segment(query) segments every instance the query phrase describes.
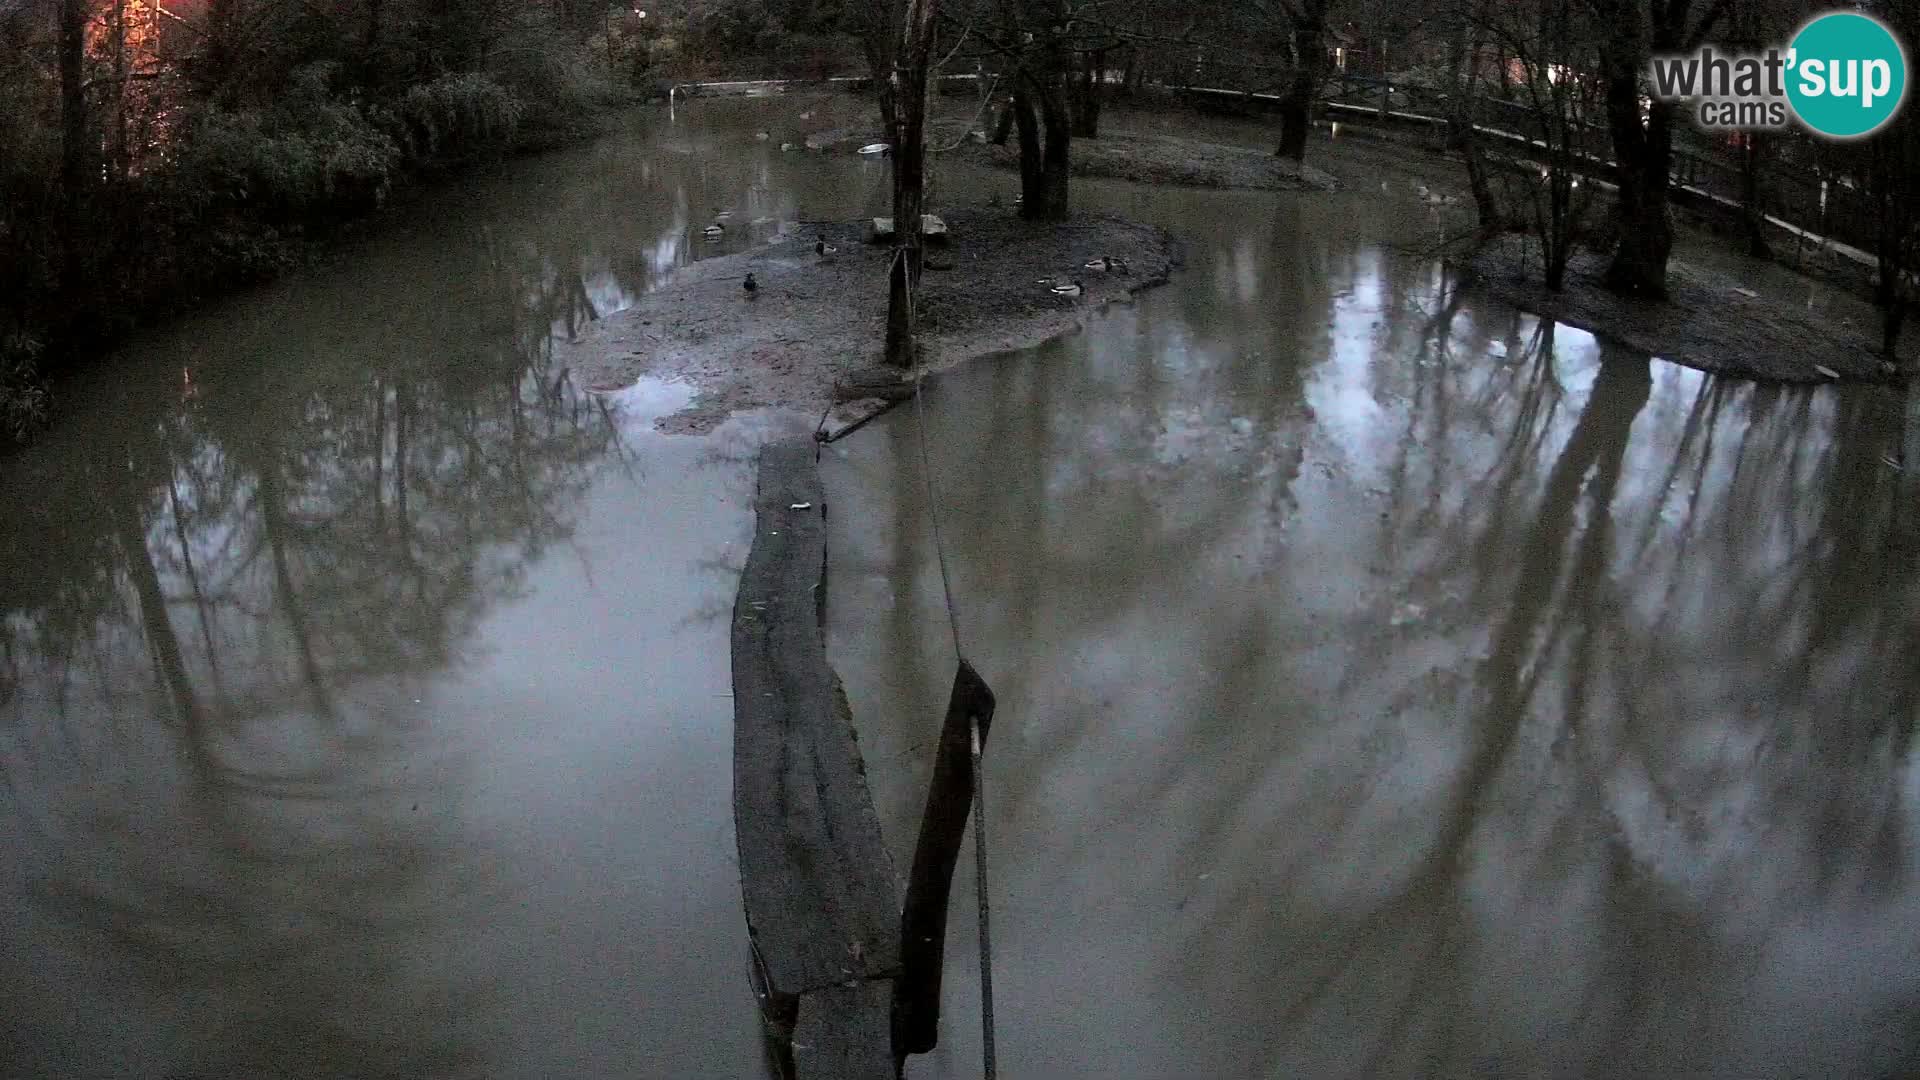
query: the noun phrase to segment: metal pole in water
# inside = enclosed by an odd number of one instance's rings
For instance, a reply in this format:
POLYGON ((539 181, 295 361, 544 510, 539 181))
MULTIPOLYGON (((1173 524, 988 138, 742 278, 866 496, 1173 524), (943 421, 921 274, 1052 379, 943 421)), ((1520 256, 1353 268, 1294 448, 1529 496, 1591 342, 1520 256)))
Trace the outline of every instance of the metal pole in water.
POLYGON ((990 927, 987 857, 985 827, 984 776, 981 758, 981 728, 974 725, 971 729, 971 753, 974 784, 973 824, 974 828, 978 908, 979 961, 982 996, 983 1080, 996 1080, 996 1058, 992 980, 992 955, 990 927))

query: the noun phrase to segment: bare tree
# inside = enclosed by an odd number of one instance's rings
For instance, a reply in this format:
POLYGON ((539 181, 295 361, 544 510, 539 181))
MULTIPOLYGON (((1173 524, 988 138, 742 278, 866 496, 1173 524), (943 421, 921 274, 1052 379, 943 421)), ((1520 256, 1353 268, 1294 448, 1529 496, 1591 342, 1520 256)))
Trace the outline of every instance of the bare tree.
POLYGON ((849 6, 850 19, 870 71, 884 132, 894 133, 898 122, 894 78, 896 52, 902 40, 904 7, 893 0, 852 0, 849 6))
POLYGON ((1311 128, 1312 110, 1326 66, 1326 34, 1329 0, 1261 0, 1261 9, 1271 18, 1277 19, 1286 37, 1289 68, 1279 106, 1281 130, 1276 155, 1298 162, 1303 160, 1311 128))
POLYGON ((937 0, 908 0, 903 36, 897 60, 890 77, 890 92, 895 104, 893 197, 895 256, 889 275, 889 309, 885 349, 887 362, 904 367, 913 364, 915 351, 914 290, 919 282, 922 265, 922 216, 926 154, 927 91, 937 0))
POLYGON ((1537 163, 1521 157, 1501 173, 1505 201, 1540 241, 1545 284, 1555 292, 1563 287, 1566 269, 1591 201, 1592 186, 1581 189, 1580 149, 1588 117, 1600 102, 1587 73, 1592 67, 1583 42, 1591 36, 1570 0, 1522 0, 1513 4, 1480 4, 1484 31, 1499 43, 1502 53, 1518 63, 1517 98, 1524 107, 1525 124, 1522 132, 1536 144, 1537 163))
POLYGON ((1447 118, 1449 147, 1462 155, 1483 236, 1490 235, 1500 227, 1500 212, 1490 184, 1486 159, 1475 125, 1474 104, 1478 96, 1481 79, 1481 61, 1487 36, 1485 25, 1487 0, 1470 0, 1466 8, 1455 12, 1450 31, 1448 66, 1449 77, 1447 118))
POLYGON ((90 149, 88 134, 88 116, 84 93, 83 72, 88 5, 85 0, 60 0, 57 10, 57 45, 62 141, 60 182, 62 191, 62 235, 64 247, 63 284, 69 287, 76 285, 80 277, 79 259, 82 246, 78 234, 85 191, 88 185, 90 149))
POLYGON ((1668 208, 1676 103, 1649 98, 1643 106, 1642 75, 1654 54, 1687 52, 1698 47, 1720 22, 1733 0, 1714 0, 1696 16, 1694 0, 1586 0, 1597 21, 1600 65, 1605 82, 1606 110, 1616 163, 1618 240, 1605 280, 1608 288, 1626 295, 1666 297, 1666 269, 1674 241, 1668 208))
MULTIPOLYGON (((1909 104, 1889 127, 1867 140, 1868 193, 1876 216, 1876 301, 1882 310, 1882 348, 1887 363, 1897 365, 1897 346, 1908 313, 1914 301, 1914 276, 1920 269, 1920 159, 1920 122, 1916 122, 1914 108, 1909 104)), ((1883 13, 1903 40, 1914 41, 1920 30, 1920 13, 1915 12, 1911 3, 1885 3, 1883 13)))

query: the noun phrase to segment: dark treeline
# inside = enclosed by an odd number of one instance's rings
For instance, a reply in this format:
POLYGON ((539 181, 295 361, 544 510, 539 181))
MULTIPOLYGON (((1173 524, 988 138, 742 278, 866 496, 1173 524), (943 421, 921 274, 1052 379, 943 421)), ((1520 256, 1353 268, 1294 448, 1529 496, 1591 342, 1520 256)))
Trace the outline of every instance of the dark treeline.
POLYGON ((270 276, 298 255, 302 238, 378 206, 410 173, 477 155, 565 139, 585 127, 616 90, 608 57, 617 58, 622 29, 599 4, 494 0, 351 0, 293 5, 253 0, 30 0, 0 5, 0 435, 19 436, 45 409, 38 380, 146 314, 189 305, 212 290, 270 276))
MULTIPOLYGON (((939 9, 931 55, 988 79, 1000 103, 989 127, 994 142, 1017 141, 1022 181, 1021 216, 1055 222, 1068 216, 1073 142, 1100 136, 1102 99, 1152 88, 1202 87, 1267 95, 1277 154, 1300 162, 1329 96, 1378 100, 1380 112, 1408 108, 1446 120, 1449 148, 1461 157, 1480 226, 1468 240, 1519 230, 1539 236, 1546 284, 1558 290, 1577 247, 1606 255, 1605 286, 1620 294, 1664 301, 1675 238, 1675 189, 1699 166, 1738 175, 1718 192, 1742 248, 1759 258, 1771 255, 1770 216, 1877 255, 1871 292, 1882 311, 1882 350, 1892 365, 1920 261, 1920 117, 1911 107, 1869 138, 1844 143, 1793 129, 1747 132, 1699 130, 1685 104, 1651 97, 1651 59, 1708 45, 1751 51, 1786 44, 1805 21, 1827 8, 1814 0, 1432 0, 1407 5, 1375 0, 929 0, 939 9), (1533 148, 1484 137, 1482 126, 1523 135, 1533 148)), ((908 130, 891 84, 906 0, 845 0, 876 83, 883 126, 899 138, 908 130)), ((1909 0, 1864 0, 1860 8, 1885 20, 1903 41, 1920 40, 1920 6, 1909 0)))
POLYGON ((485 156, 558 144, 598 130, 608 108, 678 72, 714 69, 745 55, 793 52, 794 28, 823 27, 827 33, 798 41, 819 67, 857 56, 834 31, 842 12, 829 0, 745 4, 679 0, 659 5, 573 0, 210 0, 0 0, 0 447, 25 436, 49 411, 48 380, 142 318, 190 306, 215 292, 274 275, 302 256, 308 240, 384 204, 409 177, 485 156))
MULTIPOLYGON (((313 235, 382 204, 408 176, 478 156, 555 143, 593 129, 605 106, 680 78, 873 74, 882 129, 899 135, 892 80, 907 0, 676 0, 615 4, 584 0, 0 0, 0 445, 23 434, 46 414, 44 380, 136 319, 281 270, 313 235)), ((1447 113, 1484 234, 1523 228, 1542 237, 1546 280, 1557 286, 1576 245, 1608 252, 1608 285, 1623 293, 1663 297, 1673 240, 1672 172, 1683 151, 1738 157, 1747 250, 1767 254, 1766 215, 1779 213, 1828 236, 1828 204, 1861 235, 1838 235, 1881 256, 1876 288, 1889 353, 1913 300, 1911 271, 1920 259, 1920 121, 1911 107, 1887 130, 1855 143, 1835 143, 1788 131, 1703 140, 1679 105, 1645 100, 1650 57, 1707 42, 1744 48, 1783 43, 1818 6, 1811 0, 1287 0, 942 0, 930 5, 929 74, 979 71, 993 88, 992 136, 1021 148, 1022 216, 1042 222, 1067 216, 1072 141, 1100 136, 1102 100, 1153 85, 1218 87, 1275 94, 1274 148, 1286 158, 1303 159, 1322 97, 1338 91, 1394 100, 1381 81, 1447 113), (1475 135, 1476 122, 1521 132, 1545 149, 1522 158, 1475 135), (1617 191, 1578 185, 1593 156, 1617 161, 1617 191)), ((1906 41, 1920 40, 1920 8, 1907 0, 1868 0, 1906 41)))
MULTIPOLYGON (((1845 143, 1813 136, 1798 127, 1750 132, 1700 131, 1685 103, 1654 99, 1648 73, 1651 57, 1684 53, 1703 44, 1752 52, 1787 45, 1800 25, 1831 6, 1808 0, 1452 0, 1435 10, 1445 15, 1454 143, 1462 150, 1483 230, 1523 226, 1541 236, 1547 284, 1559 289, 1572 248, 1584 242, 1610 251, 1607 285, 1620 293, 1663 298, 1675 234, 1670 205, 1683 152, 1737 173, 1738 229, 1740 245, 1755 257, 1772 255, 1766 216, 1782 215, 1823 235, 1839 237, 1879 256, 1873 295, 1884 313, 1883 349, 1891 355, 1912 299, 1910 276, 1920 252, 1920 125, 1910 107, 1869 138, 1845 143), (1492 161, 1502 148, 1476 134, 1468 119, 1525 134, 1543 148, 1524 161, 1492 161), (1616 161, 1614 193, 1604 199, 1578 187, 1592 157, 1616 161), (1498 107, 1468 110, 1470 101, 1498 107)), ((1860 8, 1884 21, 1909 43, 1920 33, 1920 8, 1907 0, 1867 0, 1860 8)))

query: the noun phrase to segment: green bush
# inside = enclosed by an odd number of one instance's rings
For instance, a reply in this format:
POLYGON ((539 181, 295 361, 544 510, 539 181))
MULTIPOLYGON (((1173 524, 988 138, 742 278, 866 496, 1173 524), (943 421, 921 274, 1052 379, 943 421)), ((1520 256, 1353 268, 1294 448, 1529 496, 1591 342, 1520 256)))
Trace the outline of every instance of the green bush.
POLYGON ((392 113, 400 124, 399 136, 404 139, 409 157, 418 160, 429 159, 450 150, 458 152, 513 144, 525 109, 521 102, 487 73, 466 73, 444 76, 427 83, 411 87, 396 104, 392 113))
POLYGON ((47 419, 48 391, 37 370, 36 361, 41 349, 40 344, 20 331, 10 331, 0 336, 0 446, 23 441, 47 419))
POLYGON ((295 72, 289 91, 270 107, 233 110, 202 104, 188 114, 180 152, 170 172, 173 186, 182 197, 193 203, 226 202, 255 206, 271 217, 285 219, 383 201, 401 160, 400 148, 357 107, 330 94, 326 86, 335 66, 313 65, 295 72))
POLYGON ((621 99, 610 77, 604 51, 596 56, 586 45, 556 45, 546 48, 505 51, 491 63, 489 74, 524 106, 520 114, 516 146, 548 145, 598 130, 609 106, 621 99))
MULTIPOLYGON (((50 22, 1 19, 0 84, 0 445, 24 436, 48 411, 47 375, 56 375, 140 319, 182 309, 234 285, 269 278, 307 255, 307 239, 383 204, 407 175, 483 153, 556 145, 595 132, 625 96, 618 87, 646 71, 655 30, 638 17, 558 23, 544 8, 489 0, 461 0, 432 8, 390 4, 379 26, 321 5, 257 5, 262 20, 240 54, 217 68, 190 38, 169 46, 168 78, 140 83, 115 105, 135 120, 131 155, 110 162, 110 83, 89 98, 86 185, 71 195, 61 189, 63 142, 50 22)), ((88 79, 107 75, 105 58, 88 58, 88 79)))

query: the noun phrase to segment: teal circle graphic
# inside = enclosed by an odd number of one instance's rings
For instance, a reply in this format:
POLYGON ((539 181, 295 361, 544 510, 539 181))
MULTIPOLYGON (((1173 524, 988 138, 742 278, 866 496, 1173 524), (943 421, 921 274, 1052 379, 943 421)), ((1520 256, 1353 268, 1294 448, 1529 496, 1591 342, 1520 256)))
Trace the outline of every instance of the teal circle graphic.
POLYGON ((1891 120, 1899 110, 1907 89, 1907 61, 1903 47, 1886 26, 1871 17, 1847 11, 1819 16, 1807 23, 1791 42, 1792 64, 1786 71, 1787 97, 1796 115, 1814 132, 1834 138, 1853 138, 1870 134, 1891 120))

